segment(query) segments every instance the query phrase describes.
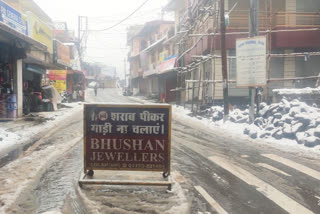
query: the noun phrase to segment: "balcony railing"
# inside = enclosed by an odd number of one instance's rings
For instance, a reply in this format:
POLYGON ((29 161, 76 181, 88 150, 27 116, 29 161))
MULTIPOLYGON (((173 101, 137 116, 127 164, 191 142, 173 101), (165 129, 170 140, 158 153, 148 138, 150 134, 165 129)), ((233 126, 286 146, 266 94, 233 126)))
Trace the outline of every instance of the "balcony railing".
POLYGON ((288 28, 292 27, 299 28, 307 28, 320 27, 320 13, 304 12, 279 12, 274 15, 273 22, 273 27, 283 27, 288 28))
MULTIPOLYGON (((277 12, 270 16, 265 13, 260 13, 259 18, 259 27, 261 30, 266 29, 273 28, 271 29, 278 28, 316 28, 320 27, 320 13, 310 12, 277 12)), ((234 11, 230 16, 230 23, 228 27, 229 30, 248 30, 249 16, 249 11, 234 11)))

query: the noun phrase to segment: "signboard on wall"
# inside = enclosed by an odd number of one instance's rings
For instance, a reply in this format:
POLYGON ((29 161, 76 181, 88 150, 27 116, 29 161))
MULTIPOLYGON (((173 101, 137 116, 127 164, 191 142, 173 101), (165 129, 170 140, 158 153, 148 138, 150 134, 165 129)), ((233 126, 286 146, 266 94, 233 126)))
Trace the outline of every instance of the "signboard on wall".
POLYGON ((170 173, 171 131, 171 105, 127 105, 105 104, 84 104, 84 166, 85 170, 117 170, 140 171, 157 171, 170 173))
POLYGON ((66 91, 66 80, 55 80, 55 82, 53 86, 55 87, 60 94, 64 91, 66 91))
POLYGON ((267 41, 265 35, 260 37, 256 37, 241 39, 237 39, 236 43, 237 75, 237 87, 258 87, 266 85, 266 64, 267 66, 266 59, 266 50, 267 46, 266 45, 267 41))
POLYGON ((47 46, 48 50, 49 53, 53 54, 53 30, 48 25, 43 22, 36 16, 32 13, 31 12, 27 12, 28 20, 28 35, 35 40, 47 46))
POLYGON ((56 88, 59 93, 63 93, 61 92, 66 91, 66 85, 67 71, 65 70, 49 70, 49 79, 52 85, 56 88))
POLYGON ((70 51, 69 47, 56 40, 54 40, 54 55, 55 63, 57 63, 61 65, 68 66, 66 67, 70 66, 70 51))
POLYGON ((27 24, 27 23, 26 19, 22 16, 20 12, 19 12, 2 1, 0 0, 0 21, 4 23, 12 28, 17 31, 25 35, 28 35, 27 24))
POLYGON ((52 80, 66 80, 67 72, 67 70, 49 70, 49 79, 52 80))

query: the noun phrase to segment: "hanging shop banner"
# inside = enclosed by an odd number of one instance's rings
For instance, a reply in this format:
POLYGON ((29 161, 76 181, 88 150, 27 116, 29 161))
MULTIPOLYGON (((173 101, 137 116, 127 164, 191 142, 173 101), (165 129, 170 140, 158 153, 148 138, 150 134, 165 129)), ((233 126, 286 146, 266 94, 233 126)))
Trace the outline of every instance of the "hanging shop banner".
POLYGON ((166 60, 164 59, 167 59, 169 55, 168 51, 167 50, 162 52, 159 54, 159 61, 162 62, 166 60))
POLYGON ((54 84, 53 85, 56 90, 57 88, 57 90, 60 94, 64 91, 66 91, 67 87, 66 88, 67 84, 66 86, 66 80, 54 80, 54 84))
POLYGON ((67 70, 49 70, 49 79, 52 80, 66 80, 67 74, 67 70))
POLYGON ((60 94, 64 91, 66 91, 67 87, 66 81, 67 77, 67 70, 49 70, 49 78, 50 82, 54 87, 60 94))
POLYGON ((166 59, 159 65, 158 70, 159 74, 168 72, 174 69, 175 67, 176 61, 178 57, 176 56, 178 55, 174 55, 166 59))
POLYGON ((153 171, 170 172, 171 132, 171 105, 127 105, 105 104, 84 104, 84 164, 85 170, 117 170, 140 171, 153 171))
POLYGON ((237 87, 258 87, 266 85, 266 46, 267 41, 265 36, 257 37, 241 39, 237 39, 236 44, 236 49, 237 77, 236 82, 237 80, 237 87))
POLYGON ((11 7, 2 1, 0 0, 0 22, 2 22, 9 26, 15 30, 25 35, 28 35, 27 24, 27 22, 25 18, 21 15, 21 13, 11 7))
POLYGON ((39 18, 32 13, 31 12, 27 12, 28 20, 28 35, 35 40, 47 46, 48 50, 49 53, 53 54, 53 31, 51 27, 50 27, 39 19, 39 18))
POLYGON ((70 51, 69 47, 56 40, 54 40, 54 59, 55 63, 69 67, 70 65, 70 51))

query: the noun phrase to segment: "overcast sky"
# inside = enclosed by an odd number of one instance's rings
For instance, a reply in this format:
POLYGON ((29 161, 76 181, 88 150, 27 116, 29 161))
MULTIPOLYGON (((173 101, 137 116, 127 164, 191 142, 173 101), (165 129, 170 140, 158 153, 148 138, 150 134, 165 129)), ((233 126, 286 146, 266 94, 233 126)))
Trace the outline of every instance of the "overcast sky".
MULTIPOLYGON (((108 28, 126 17, 141 5, 146 0, 61 0, 55 0, 51 1, 45 0, 33 0, 55 21, 66 21, 68 24, 68 28, 77 32, 78 20, 78 16, 87 16, 89 20, 89 30, 96 30, 108 28)), ((128 50, 126 44, 126 29, 131 25, 138 24, 142 24, 148 21, 161 18, 161 9, 169 0, 149 0, 138 12, 126 21, 111 30, 103 32, 90 32, 87 44, 88 48, 85 54, 85 60, 89 62, 101 62, 107 65, 114 66, 117 68, 118 76, 124 79, 124 58, 127 57, 128 50)), ((164 19, 172 19, 168 13, 164 19)), ((127 63, 127 71, 129 66, 127 63)))

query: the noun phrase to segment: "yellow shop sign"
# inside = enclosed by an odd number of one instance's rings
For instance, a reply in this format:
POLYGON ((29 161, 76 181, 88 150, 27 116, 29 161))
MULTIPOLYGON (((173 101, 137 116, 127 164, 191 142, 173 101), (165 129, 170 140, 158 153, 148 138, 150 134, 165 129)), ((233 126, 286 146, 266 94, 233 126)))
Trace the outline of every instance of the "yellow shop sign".
POLYGON ((36 16, 32 13, 31 12, 27 12, 28 18, 28 35, 35 40, 47 46, 48 50, 48 52, 52 54, 53 52, 53 31, 48 25, 43 22, 36 16))

